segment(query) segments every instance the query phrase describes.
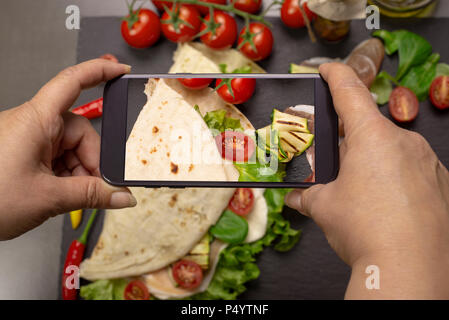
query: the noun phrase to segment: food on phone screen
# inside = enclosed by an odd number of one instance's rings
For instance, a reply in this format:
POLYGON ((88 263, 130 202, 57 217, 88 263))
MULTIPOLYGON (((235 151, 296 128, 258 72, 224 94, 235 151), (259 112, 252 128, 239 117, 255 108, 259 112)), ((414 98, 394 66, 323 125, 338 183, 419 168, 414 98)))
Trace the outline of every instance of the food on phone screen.
POLYGON ((129 283, 126 287, 124 291, 124 299, 127 300, 147 300, 150 298, 150 294, 147 287, 142 281, 138 280, 134 280, 129 283))
POLYGON ((209 85, 213 80, 214 79, 206 78, 179 78, 180 83, 185 87, 190 89, 197 90, 203 89, 209 86, 209 85))
POLYGON ((449 76, 440 76, 433 80, 430 89, 430 98, 433 105, 439 109, 443 110, 449 108, 449 76))
POLYGON ((256 84, 256 80, 251 78, 236 78, 232 79, 216 79, 216 89, 221 98, 225 101, 232 104, 240 104, 245 102, 251 98, 254 92, 256 84))

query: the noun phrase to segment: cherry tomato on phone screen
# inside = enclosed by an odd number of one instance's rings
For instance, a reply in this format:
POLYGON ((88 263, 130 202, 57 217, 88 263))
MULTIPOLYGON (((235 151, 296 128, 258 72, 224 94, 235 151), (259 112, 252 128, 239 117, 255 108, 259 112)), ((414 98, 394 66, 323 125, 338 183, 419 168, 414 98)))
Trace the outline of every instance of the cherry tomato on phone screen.
POLYGON ((232 131, 225 131, 215 137, 216 143, 220 153, 223 159, 225 159, 236 162, 246 162, 250 159, 253 154, 255 149, 255 145, 253 140, 248 136, 242 132, 232 131))
POLYGON ((146 9, 141 9, 134 12, 126 18, 133 20, 133 16, 135 14, 134 20, 136 20, 129 29, 128 20, 124 20, 121 25, 121 30, 122 36, 127 43, 131 46, 137 48, 145 48, 150 46, 154 44, 159 39, 160 35, 161 28, 159 18, 157 14, 150 10, 146 9))
POLYGON ((419 102, 414 92, 409 89, 405 87, 397 87, 392 91, 389 101, 389 109, 390 113, 395 120, 399 122, 408 122, 412 121, 417 117, 419 110, 419 102))
POLYGON ((439 109, 449 109, 449 76, 440 76, 433 80, 430 90, 430 98, 433 105, 439 109))
POLYGON ((249 24, 249 29, 250 35, 246 34, 246 27, 242 30, 239 36, 238 43, 239 46, 244 42, 246 37, 251 37, 254 44, 256 50, 252 47, 251 43, 247 41, 241 46, 239 50, 247 57, 252 60, 256 61, 264 59, 270 55, 272 50, 273 44, 273 36, 271 31, 268 27, 261 23, 255 22, 249 24))
POLYGON ((105 54, 101 56, 98 58, 107 60, 118 63, 118 60, 114 55, 110 54, 105 54))
MULTIPOLYGON (((200 2, 213 3, 217 4, 226 5, 227 1, 228 0, 199 0, 200 2)), ((205 15, 209 13, 209 7, 198 5, 196 5, 197 8, 199 12, 203 15, 205 15)))
POLYGON ((162 31, 166 38, 173 42, 186 42, 192 40, 194 36, 198 33, 201 24, 200 15, 198 11, 195 7, 191 6, 182 5, 180 6, 178 5, 172 9, 172 14, 178 11, 179 15, 177 18, 181 20, 178 26, 178 30, 175 30, 174 24, 170 20, 170 14, 166 11, 162 16, 161 22, 162 24, 162 31), (189 25, 183 23, 183 20, 192 26, 191 28, 189 25))
POLYGON ((158 10, 163 11, 164 11, 164 4, 167 8, 171 8, 173 2, 157 0, 152 0, 153 4, 155 5, 158 10))
POLYGON ((213 79, 209 78, 178 78, 178 80, 184 87, 195 90, 199 90, 208 87, 210 83, 211 83, 213 79))
POLYGON ((262 4, 262 0, 235 0, 234 3, 234 7, 239 10, 253 14, 258 12, 260 9, 262 4))
POLYGON ((245 216, 250 213, 254 206, 254 196, 253 191, 249 188, 238 188, 235 192, 228 205, 229 209, 238 215, 245 216))
POLYGON ((203 279, 203 272, 200 266, 196 263, 192 261, 188 260, 180 260, 173 265, 172 272, 173 277, 177 284, 181 287, 185 289, 194 289, 198 287, 201 283, 203 279))
POLYGON ((126 287, 124 291, 124 299, 127 300, 147 300, 151 297, 150 296, 147 286, 141 281, 137 280, 130 282, 126 287))
POLYGON ((211 48, 216 49, 223 49, 231 47, 234 43, 237 37, 237 25, 233 17, 228 14, 224 12, 215 10, 213 18, 212 20, 209 13, 205 18, 205 22, 202 23, 200 31, 202 31, 207 28, 207 23, 215 22, 215 24, 220 24, 215 30, 215 35, 210 31, 201 36, 201 41, 205 44, 211 48))
MULTIPOLYGON (((303 28, 306 24, 304 18, 299 8, 299 4, 300 0, 285 0, 281 8, 281 19, 285 25, 291 28, 303 28)), ((303 7, 309 21, 311 21, 317 16, 313 12, 308 9, 307 3, 303 3, 303 7)))
POLYGON ((246 78, 237 78, 233 79, 216 79, 216 88, 224 81, 230 82, 232 90, 232 94, 229 90, 228 86, 224 83, 217 91, 221 98, 225 101, 232 104, 240 104, 245 102, 251 98, 254 92, 256 83, 256 79, 246 78))

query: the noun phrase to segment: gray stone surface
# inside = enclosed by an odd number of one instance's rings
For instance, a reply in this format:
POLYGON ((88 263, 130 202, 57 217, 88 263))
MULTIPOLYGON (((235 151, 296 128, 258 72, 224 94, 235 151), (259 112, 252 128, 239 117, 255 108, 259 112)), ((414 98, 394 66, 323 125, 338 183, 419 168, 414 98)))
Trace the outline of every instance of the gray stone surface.
MULTIPOLYGON (((31 97, 42 85, 63 68, 76 62, 77 31, 68 31, 65 27, 65 7, 70 4, 79 4, 82 16, 113 16, 122 15, 126 9, 123 0, 11 0, 0 2, 0 68, 2 75, 0 82, 0 111, 22 103, 31 97)), ((0 243, 0 299, 56 299, 58 294, 58 280, 55 275, 59 274, 59 264, 62 224, 62 217, 55 217, 40 227, 14 240, 0 243)), ((440 1, 435 17, 449 17, 449 0, 440 1)))

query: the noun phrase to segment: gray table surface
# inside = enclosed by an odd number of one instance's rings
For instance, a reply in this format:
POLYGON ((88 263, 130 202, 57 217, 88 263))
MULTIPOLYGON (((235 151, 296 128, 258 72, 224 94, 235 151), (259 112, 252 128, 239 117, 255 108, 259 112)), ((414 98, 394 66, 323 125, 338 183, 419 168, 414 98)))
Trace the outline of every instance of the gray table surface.
MULTIPOLYGON (((76 62, 76 50, 78 31, 70 31, 65 28, 65 8, 71 4, 79 5, 82 16, 121 16, 126 9, 123 0, 13 0, 0 3, 0 68, 2 75, 0 82, 0 111, 19 105, 31 97, 46 82, 60 70, 76 62)), ((38 228, 16 239, 0 243, 0 299, 57 299, 58 280, 55 275, 59 273, 60 246, 62 237, 62 216, 51 219, 38 228)), ((435 13, 436 17, 449 17, 449 0, 441 0, 435 13)))

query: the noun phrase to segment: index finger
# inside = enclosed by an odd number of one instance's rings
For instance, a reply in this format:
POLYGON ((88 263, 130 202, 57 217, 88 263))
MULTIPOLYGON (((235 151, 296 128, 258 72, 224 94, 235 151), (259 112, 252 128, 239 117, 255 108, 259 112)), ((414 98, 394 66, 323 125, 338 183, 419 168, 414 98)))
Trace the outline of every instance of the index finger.
POLYGON ((351 67, 338 63, 328 63, 320 66, 319 70, 325 80, 328 82, 332 96, 335 109, 338 115, 343 122, 346 134, 351 133, 356 126, 368 119, 383 117, 369 90, 358 77, 351 67))
POLYGON ((69 109, 77 99, 83 89, 94 87, 102 82, 110 80, 125 73, 129 73, 131 69, 129 65, 120 64, 103 59, 94 59, 65 69, 43 87, 39 91, 32 99, 32 102, 49 111, 59 114, 69 109))

